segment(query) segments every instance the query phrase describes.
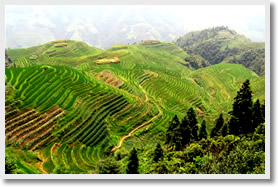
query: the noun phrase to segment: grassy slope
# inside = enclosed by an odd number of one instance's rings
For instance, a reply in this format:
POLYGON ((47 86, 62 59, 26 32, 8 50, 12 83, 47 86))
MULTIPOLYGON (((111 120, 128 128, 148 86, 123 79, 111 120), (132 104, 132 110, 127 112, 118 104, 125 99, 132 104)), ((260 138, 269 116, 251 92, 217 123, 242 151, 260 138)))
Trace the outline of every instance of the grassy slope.
MULTIPOLYGON (((183 60, 187 55, 182 49, 173 44, 162 42, 154 44, 116 45, 105 51, 90 47, 81 42, 67 41, 67 46, 56 49, 53 42, 41 46, 25 49, 8 50, 8 52, 12 59, 25 68, 6 68, 6 83, 13 89, 6 97, 6 105, 7 115, 22 115, 31 108, 37 110, 43 115, 57 105, 64 111, 64 115, 54 126, 51 132, 53 139, 49 141, 47 149, 40 148, 34 151, 44 162, 43 168, 49 172, 53 172, 58 163, 62 163, 74 173, 85 173, 91 171, 97 161, 110 151, 111 147, 116 145, 122 137, 141 125, 150 124, 147 128, 138 129, 131 138, 125 140, 119 150, 126 152, 133 146, 151 146, 166 130, 168 122, 175 113, 182 117, 191 104, 203 112, 202 117, 208 120, 208 129, 210 129, 216 117, 223 111, 225 115, 230 110, 233 99, 242 82, 246 79, 251 79, 251 85, 254 91, 254 98, 264 99, 264 79, 240 65, 230 64, 221 64, 212 66, 195 71, 180 64, 187 64, 183 60), (94 74, 104 72, 113 72, 108 75, 120 78, 124 83, 120 88, 106 84, 104 79, 95 79, 94 74), (119 57, 121 63, 99 65, 93 64, 96 59, 119 57), (36 54, 38 58, 30 61, 29 56, 36 54), (17 107, 21 112, 13 114, 17 107), (23 63, 24 58, 27 62, 23 63)), ((12 142, 14 146, 19 146, 18 143, 12 142)))

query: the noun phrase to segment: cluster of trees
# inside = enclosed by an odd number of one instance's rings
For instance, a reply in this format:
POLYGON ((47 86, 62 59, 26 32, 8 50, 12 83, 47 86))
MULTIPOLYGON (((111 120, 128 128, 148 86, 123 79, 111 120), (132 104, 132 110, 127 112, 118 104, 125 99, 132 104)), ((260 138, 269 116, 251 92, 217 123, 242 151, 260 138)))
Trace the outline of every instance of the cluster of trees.
POLYGON ((241 64, 247 68, 248 68, 257 73, 258 75, 263 76, 264 76, 265 72, 265 50, 263 49, 247 49, 237 55, 234 56, 230 55, 230 57, 225 59, 226 62, 228 63, 232 63, 241 64))
POLYGON ((180 124, 176 116, 171 120, 166 136, 166 140, 162 149, 160 145, 156 147, 153 158, 159 157, 159 163, 156 158, 150 165, 150 169, 146 169, 146 173, 201 173, 206 174, 215 173, 236 173, 240 174, 247 173, 264 173, 265 149, 265 126, 264 105, 261 105, 259 100, 253 103, 249 80, 246 80, 234 99, 233 108, 226 123, 221 113, 219 116, 211 132, 209 137, 206 130, 205 120, 203 120, 201 127, 198 129, 196 117, 192 108, 190 108, 180 124), (184 132, 181 136, 177 131, 184 132))
POLYGON ((186 36, 180 37, 174 43, 182 48, 187 48, 194 45, 194 44, 207 40, 211 38, 213 38, 217 35, 219 31, 223 31, 226 30, 232 33, 233 34, 237 34, 232 31, 227 28, 229 27, 221 26, 217 26, 219 27, 214 27, 206 29, 199 31, 186 33, 188 34, 184 35, 186 36))
POLYGON ((10 57, 8 56, 7 49, 5 49, 5 67, 13 67, 14 65, 10 57))
POLYGON ((218 64, 224 61, 227 63, 241 64, 246 67, 250 69, 262 77, 264 74, 265 64, 264 59, 265 61, 265 53, 264 49, 254 49, 234 48, 236 47, 230 48, 227 46, 223 49, 221 48, 222 42, 215 40, 208 40, 190 47, 183 49, 190 55, 184 59, 184 60, 190 63, 191 67, 197 69, 211 65, 218 64))
POLYGON ((208 61, 199 55, 197 54, 191 54, 187 56, 184 60, 187 62, 189 62, 190 66, 195 69, 197 69, 209 66, 211 65, 208 61))
MULTIPOLYGON (((191 55, 198 55, 206 61, 208 62, 206 63, 212 65, 220 63, 226 58, 240 54, 243 51, 237 48, 229 48, 227 45, 225 49, 221 49, 221 46, 222 42, 217 40, 208 40, 191 47, 187 48, 184 48, 185 51, 191 55)), ((197 69, 200 68, 202 67, 197 67, 197 69)), ((186 60, 188 58, 185 58, 185 62, 186 60)))
POLYGON ((222 62, 241 64, 246 67, 250 69, 259 75, 263 77, 265 67, 264 63, 265 55, 264 49, 245 47, 241 45, 240 47, 229 47, 227 43, 231 41, 234 42, 250 43, 250 41, 246 38, 237 34, 235 31, 230 30, 226 27, 221 26, 203 30, 201 31, 191 32, 182 37, 178 38, 174 43, 183 49, 190 55, 183 60, 190 63, 191 67, 197 69, 208 66, 221 63, 222 62), (219 35, 220 31, 224 31, 230 34, 232 37, 219 35), (239 41, 233 41, 235 37, 239 41))
POLYGON ((206 121, 203 120, 200 127, 194 109, 191 107, 181 121, 175 115, 170 122, 164 139, 158 142, 154 149, 147 148, 139 150, 133 149, 126 158, 118 154, 117 157, 100 163, 98 173, 119 173, 136 174, 140 173, 173 174, 182 174, 186 173, 191 174, 195 173, 212 174, 226 174, 230 173, 247 174, 251 174, 264 173, 265 149, 265 142, 264 105, 261 105, 259 100, 253 103, 249 80, 246 80, 234 99, 233 109, 229 114, 229 118, 225 121, 221 113, 209 135, 206 129, 206 121))
POLYGON ((184 117, 181 122, 179 120, 177 116, 174 116, 172 120, 169 125, 168 129, 166 133, 166 139, 165 143, 167 144, 175 150, 180 150, 188 145, 190 142, 199 140, 206 136, 207 136, 206 125, 205 120, 202 124, 202 126, 199 131, 199 129, 196 114, 192 107, 187 111, 187 113, 184 117))
POLYGON ((104 174, 120 174, 124 173, 129 174, 139 174, 139 164, 138 153, 136 148, 133 148, 130 153, 128 157, 125 161, 127 164, 126 168, 125 166, 124 168, 123 166, 120 162, 123 158, 121 154, 119 153, 116 158, 111 155, 106 159, 103 160, 98 163, 95 173, 104 174))

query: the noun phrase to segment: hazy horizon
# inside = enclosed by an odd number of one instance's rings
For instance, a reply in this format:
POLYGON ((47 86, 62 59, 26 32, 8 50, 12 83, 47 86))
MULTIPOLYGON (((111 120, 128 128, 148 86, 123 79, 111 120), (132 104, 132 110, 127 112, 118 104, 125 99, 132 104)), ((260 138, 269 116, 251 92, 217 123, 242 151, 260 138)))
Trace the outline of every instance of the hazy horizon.
POLYGON ((38 45, 52 40, 61 39, 72 39, 86 42, 91 45, 102 48, 107 48, 114 44, 121 43, 131 43, 140 41, 146 39, 156 39, 170 42, 177 38, 189 32, 217 26, 227 26, 231 29, 245 36, 253 41, 262 42, 265 40, 265 13, 264 6, 258 5, 177 5, 166 6, 164 5, 156 6, 119 6, 115 5, 103 6, 86 6, 82 5, 78 6, 44 5, 38 6, 20 5, 6 6, 6 47, 17 48, 38 45))

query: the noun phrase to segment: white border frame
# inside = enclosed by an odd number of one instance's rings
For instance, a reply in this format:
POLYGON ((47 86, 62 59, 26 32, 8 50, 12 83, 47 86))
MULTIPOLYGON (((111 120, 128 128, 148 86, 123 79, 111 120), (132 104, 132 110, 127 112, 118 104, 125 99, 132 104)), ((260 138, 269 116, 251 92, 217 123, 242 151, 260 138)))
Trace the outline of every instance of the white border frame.
MULTIPOLYGON (((265 151, 265 174, 128 174, 115 174, 111 175, 105 174, 34 174, 5 174, 4 164, 5 162, 5 135, 4 126, 5 122, 4 117, 4 98, 5 93, 4 80, 5 68, 4 63, 1 63, 0 76, 1 104, 0 109, 1 117, 0 135, 1 139, 0 143, 1 151, 0 149, 1 177, 3 179, 270 179, 270 111, 270 45, 270 4, 269 0, 228 0, 224 2, 220 0, 210 0, 209 2, 205 0, 156 0, 152 1, 144 0, 133 0, 132 2, 128 0, 104 0, 100 1, 92 0, 39 0, 41 1, 33 0, 6 0, 0 2, 0 20, 1 28, 5 28, 5 5, 80 5, 84 4, 99 5, 174 5, 230 5, 265 5, 265 82, 265 110, 266 114, 265 139, 266 144, 265 151)), ((4 59, 4 54, 5 42, 0 42, 0 59, 4 59)), ((0 41, 5 41, 5 29, 0 29, 0 41)))

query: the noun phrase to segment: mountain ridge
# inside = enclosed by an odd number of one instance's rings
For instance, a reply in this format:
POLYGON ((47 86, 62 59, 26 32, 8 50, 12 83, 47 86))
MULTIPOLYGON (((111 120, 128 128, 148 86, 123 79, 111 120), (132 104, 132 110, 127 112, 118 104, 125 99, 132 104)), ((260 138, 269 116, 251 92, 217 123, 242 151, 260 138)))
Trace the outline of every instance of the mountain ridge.
POLYGON ((220 26, 198 31, 190 32, 174 41, 174 43, 185 50, 190 56, 184 60, 187 61, 196 69, 207 66, 224 62, 227 63, 236 63, 241 64, 255 72, 262 77, 264 74, 264 42, 253 42, 246 38, 245 36, 237 34, 236 32, 228 28, 229 27, 220 26), (248 56, 253 56, 249 59, 248 56))

